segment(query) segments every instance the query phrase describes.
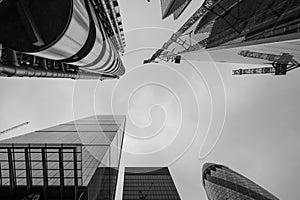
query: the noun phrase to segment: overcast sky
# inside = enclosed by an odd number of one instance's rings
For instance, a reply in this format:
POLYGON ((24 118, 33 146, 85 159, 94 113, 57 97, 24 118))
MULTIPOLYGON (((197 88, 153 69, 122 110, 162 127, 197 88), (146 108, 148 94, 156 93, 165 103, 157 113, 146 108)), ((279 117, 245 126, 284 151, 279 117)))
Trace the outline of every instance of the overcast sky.
MULTIPOLYGON (((120 0, 120 5, 127 46, 123 59, 127 72, 120 80, 104 81, 81 81, 50 79, 20 78, 0 78, 1 99, 0 104, 0 129, 2 130, 25 121, 30 121, 29 125, 4 135, 0 135, 1 139, 51 126, 78 118, 98 114, 127 114, 126 133, 122 158, 122 166, 169 166, 173 177, 182 199, 192 200, 207 199, 201 183, 201 174, 202 164, 208 161, 226 165, 254 181, 281 199, 288 200, 297 199, 300 194, 299 188, 300 148, 299 122, 300 114, 300 90, 298 86, 299 74, 298 70, 281 77, 264 75, 237 77, 231 76, 231 71, 236 65, 197 61, 191 62, 183 61, 180 65, 164 63, 142 65, 142 61, 147 58, 173 34, 202 3, 194 0, 179 20, 175 21, 171 18, 161 21, 159 0, 152 0, 150 4, 145 0, 120 0)), ((121 199, 121 187, 118 187, 117 199, 121 199)))

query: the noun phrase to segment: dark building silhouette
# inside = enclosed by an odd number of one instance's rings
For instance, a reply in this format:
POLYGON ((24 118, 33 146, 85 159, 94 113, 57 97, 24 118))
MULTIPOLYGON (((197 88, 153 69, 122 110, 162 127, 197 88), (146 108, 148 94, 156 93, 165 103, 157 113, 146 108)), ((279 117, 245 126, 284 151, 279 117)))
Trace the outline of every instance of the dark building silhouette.
POLYGON ((203 186, 207 194, 208 200, 279 200, 279 199, 255 183, 244 176, 236 172, 225 166, 217 164, 206 163, 203 167, 202 177, 203 181, 203 186))
POLYGON ((132 200, 136 199, 138 200, 142 199, 144 200, 148 199, 155 200, 180 200, 180 197, 178 193, 175 185, 173 181, 170 173, 167 167, 160 168, 156 167, 125 167, 125 172, 123 190, 123 200, 132 200))
POLYGON ((72 200, 89 200, 114 199, 121 153, 125 123, 125 116, 115 116, 103 115, 84 118, 45 129, 4 140, 0 141, 0 187, 1 199, 6 200, 17 199, 72 200))

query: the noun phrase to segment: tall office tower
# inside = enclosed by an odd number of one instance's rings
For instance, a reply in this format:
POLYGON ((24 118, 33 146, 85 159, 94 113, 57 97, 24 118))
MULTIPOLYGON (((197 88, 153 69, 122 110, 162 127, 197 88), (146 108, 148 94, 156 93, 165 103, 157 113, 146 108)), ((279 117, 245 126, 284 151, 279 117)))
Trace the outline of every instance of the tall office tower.
POLYGON ((101 115, 84 118, 45 129, 0 141, 0 189, 1 199, 6 200, 21 199, 60 200, 87 200, 114 199, 123 140, 125 124, 125 116, 118 116, 101 115))
POLYGON ((125 40, 119 5, 117 0, 55 0, 51 1, 43 0, 18 0, 17 2, 7 1, 0 2, 0 24, 2 28, 0 34, 0 76, 33 77, 65 78, 80 79, 98 79, 103 80, 117 78, 123 75, 125 71, 120 54, 124 53, 125 40))
POLYGON ((191 2, 191 0, 161 0, 161 7, 162 15, 162 19, 164 19, 173 14, 173 16, 174 20, 178 19, 180 16, 191 2))
POLYGON ((180 197, 175 186, 168 168, 166 167, 161 168, 155 167, 126 167, 125 170, 123 189, 123 200, 145 199, 158 200, 180 200, 180 197))
POLYGON ((170 60, 171 57, 178 54, 188 60, 194 60, 209 61, 212 59, 218 62, 241 63, 258 64, 262 65, 275 63, 284 64, 292 64, 296 61, 300 62, 300 2, 297 0, 267 0, 263 1, 259 0, 205 0, 201 6, 187 21, 178 31, 174 33, 168 41, 157 51, 153 55, 147 62, 152 62, 159 58, 163 60, 170 60), (282 60, 268 61, 255 57, 242 56, 244 51, 250 51, 259 54, 272 54, 275 56, 283 56, 282 60), (210 56, 200 56, 205 55, 207 51, 210 56))
POLYGON ((279 200, 279 199, 255 183, 244 176, 236 172, 225 166, 217 164, 207 163, 203 165, 202 177, 203 179, 203 186, 207 194, 208 200, 279 200))

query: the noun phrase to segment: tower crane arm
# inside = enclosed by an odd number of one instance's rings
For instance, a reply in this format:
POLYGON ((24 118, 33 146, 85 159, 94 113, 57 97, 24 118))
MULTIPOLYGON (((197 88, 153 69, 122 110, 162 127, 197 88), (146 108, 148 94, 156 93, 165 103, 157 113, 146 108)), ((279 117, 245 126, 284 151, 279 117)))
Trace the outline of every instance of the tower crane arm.
POLYGON ((0 134, 4 134, 12 131, 16 129, 24 126, 29 124, 31 122, 25 122, 23 123, 22 123, 7 129, 0 132, 0 134))

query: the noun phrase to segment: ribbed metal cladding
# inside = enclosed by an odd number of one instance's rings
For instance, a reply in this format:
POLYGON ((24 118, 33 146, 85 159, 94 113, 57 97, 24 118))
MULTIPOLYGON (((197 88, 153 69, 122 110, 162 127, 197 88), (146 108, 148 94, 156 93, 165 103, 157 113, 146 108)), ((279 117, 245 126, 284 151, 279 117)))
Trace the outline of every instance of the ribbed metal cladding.
MULTIPOLYGON (((73 64, 79 66, 84 69, 85 68, 91 69, 92 68, 96 68, 96 71, 102 73, 107 73, 119 76, 123 75, 125 73, 125 69, 116 71, 116 69, 121 68, 119 69, 124 68, 124 67, 121 62, 118 62, 118 64, 111 66, 110 62, 111 63, 115 60, 121 60, 119 55, 112 44, 109 40, 109 38, 104 30, 103 26, 96 21, 98 21, 95 16, 96 16, 92 9, 91 10, 92 14, 95 27, 96 27, 96 39, 94 44, 90 53, 85 57, 79 61, 72 63, 73 64), (111 68, 112 66, 113 70, 111 68)), ((92 7, 91 5, 88 7, 92 7)))
MULTIPOLYGON (((121 22, 121 18, 116 16, 115 11, 119 9, 112 6, 114 1, 117 6, 117 1, 108 0, 108 3, 111 4, 110 9, 100 13, 98 9, 99 1, 97 6, 95 1, 87 0, 54 0, 50 1, 44 0, 23 0, 21 1, 5 1, 0 4, 0 21, 1 27, 5 27, 0 34, 0 43, 9 49, 38 57, 47 59, 61 63, 73 65, 81 71, 87 71, 99 74, 99 75, 106 74, 112 77, 119 77, 125 73, 125 69, 122 63, 118 48, 116 49, 110 37, 109 32, 110 28, 118 28, 118 32, 111 32, 118 38, 121 45, 121 35, 125 34, 120 32, 118 22, 121 22), (103 19, 103 15, 107 15, 108 19, 110 16, 113 11, 115 23, 114 27, 107 27, 103 19), (31 13, 30 22, 24 21, 22 16, 31 13), (46 9, 48 12, 41 12, 46 9), (26 26, 26 24, 31 24, 31 26, 26 26), (15 11, 17 6, 18 12, 15 11)), ((50 73, 48 69, 41 70, 27 69, 13 69, 16 64, 10 63, 14 65, 10 69, 7 67, 0 69, 0 71, 8 71, 8 75, 21 76, 47 77, 62 78, 76 78, 74 74, 64 73, 63 69, 58 75, 50 73), (9 73, 13 70, 18 72, 9 73), (45 76, 44 71, 48 72, 45 76)), ((29 66, 34 68, 31 62, 29 66)), ((51 65, 51 69, 57 68, 51 65)), ((16 57, 14 63, 18 62, 16 57)), ((89 78, 89 76, 84 77, 89 78)))
POLYGON ((41 51, 35 52, 27 52, 34 55, 54 60, 59 60, 67 58, 72 56, 81 49, 87 39, 90 27, 90 21, 88 13, 85 5, 84 0, 77 0, 73 1, 72 12, 69 23, 66 28, 65 32, 53 42, 55 44, 49 44, 47 48, 41 51))
POLYGON ((218 200, 222 199, 227 200, 279 200, 279 199, 257 184, 240 174, 223 165, 209 163, 205 163, 203 167, 202 182, 208 198, 210 200, 218 200))

